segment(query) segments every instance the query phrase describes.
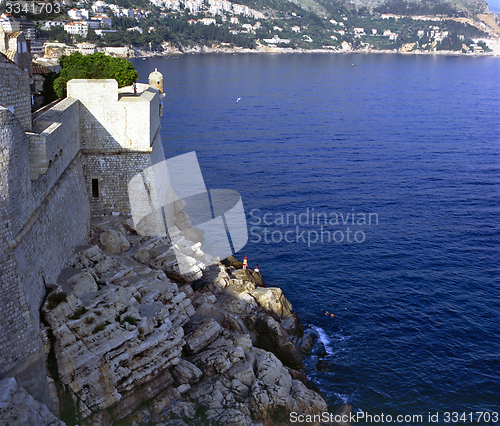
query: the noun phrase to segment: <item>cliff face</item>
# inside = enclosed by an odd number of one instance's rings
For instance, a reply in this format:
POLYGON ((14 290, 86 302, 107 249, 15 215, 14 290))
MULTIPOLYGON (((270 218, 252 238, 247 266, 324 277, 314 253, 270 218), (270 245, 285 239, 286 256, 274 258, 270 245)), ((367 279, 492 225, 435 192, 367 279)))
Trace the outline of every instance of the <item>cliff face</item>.
POLYGON ((178 424, 250 425, 254 424, 273 425, 289 424, 290 412, 316 414, 327 411, 324 399, 311 389, 303 372, 302 354, 294 343, 307 345, 300 322, 280 289, 264 287, 260 274, 233 268, 230 262, 214 265, 200 273, 194 268, 192 277, 182 277, 177 272, 176 258, 170 254, 173 246, 182 247, 187 262, 201 266, 204 253, 180 233, 171 240, 166 237, 152 239, 136 235, 130 220, 113 218, 92 226, 91 246, 84 248, 72 258, 70 267, 62 271, 57 288, 48 297, 42 309, 46 325, 43 332, 51 380, 51 407, 67 424, 92 425, 164 424, 176 420, 178 424))

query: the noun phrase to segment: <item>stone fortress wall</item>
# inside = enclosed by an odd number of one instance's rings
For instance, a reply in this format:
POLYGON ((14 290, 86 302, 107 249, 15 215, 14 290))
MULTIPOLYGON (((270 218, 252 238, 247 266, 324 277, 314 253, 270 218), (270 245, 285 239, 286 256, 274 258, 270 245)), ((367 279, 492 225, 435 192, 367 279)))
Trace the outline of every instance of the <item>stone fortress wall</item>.
POLYGON ((44 354, 39 332, 40 317, 39 310, 46 294, 46 286, 57 282, 57 276, 77 246, 87 244, 91 216, 130 211, 127 189, 129 180, 137 173, 152 164, 152 151, 157 162, 163 159, 160 134, 161 92, 147 85, 138 85, 138 94, 134 95, 131 88, 118 89, 116 80, 73 80, 68 85, 68 96, 32 121, 30 112, 29 79, 27 73, 0 54, 0 83, 2 87, 0 99, 0 284, 0 308, 3 312, 0 322, 0 379, 11 375, 39 401, 48 403, 44 354))
MULTIPOLYGON (((0 300, 0 308, 2 312, 0 319, 0 377, 17 374, 21 375, 26 368, 24 361, 30 359, 41 351, 41 343, 37 333, 37 325, 32 317, 21 276, 22 271, 11 248, 11 243, 17 233, 19 212, 18 200, 27 199, 27 182, 25 170, 29 165, 29 157, 28 140, 19 120, 6 108, 0 106, 0 281, 1 285, 0 300)), ((29 384, 27 380, 22 379, 23 383, 29 384)))
POLYGON ((14 113, 25 131, 31 131, 31 111, 30 82, 30 78, 28 73, 15 63, 9 60, 4 54, 0 52, 0 104, 14 113))

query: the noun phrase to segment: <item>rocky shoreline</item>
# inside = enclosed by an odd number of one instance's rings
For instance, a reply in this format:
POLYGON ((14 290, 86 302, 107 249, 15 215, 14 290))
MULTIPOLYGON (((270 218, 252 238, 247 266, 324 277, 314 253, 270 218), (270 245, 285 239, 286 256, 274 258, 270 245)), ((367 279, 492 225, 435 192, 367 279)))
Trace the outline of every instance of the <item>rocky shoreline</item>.
POLYGON ((186 54, 260 54, 264 53, 271 54, 308 54, 317 53, 340 54, 352 53, 359 54, 394 54, 409 55, 438 56, 458 56, 471 57, 500 56, 500 51, 487 52, 471 54, 458 51, 424 51, 420 50, 410 51, 406 51, 402 49, 388 50, 379 50, 367 48, 359 49, 308 49, 264 46, 260 45, 255 49, 219 46, 188 46, 181 49, 166 43, 162 45, 163 51, 150 51, 146 49, 138 49, 136 48, 129 50, 128 57, 133 58, 163 57, 170 56, 176 56, 186 54))
POLYGON ((131 219, 109 216, 92 220, 88 246, 78 248, 56 283, 52 283, 42 308, 43 324, 41 328, 49 374, 50 410, 35 401, 12 378, 0 382, 0 419, 2 424, 17 425, 39 424, 50 425, 179 425, 259 425, 274 426, 290 424, 290 413, 305 414, 303 425, 336 424, 320 422, 317 416, 330 411, 349 413, 350 406, 329 407, 304 372, 303 356, 311 352, 315 338, 305 333, 299 318, 280 289, 266 287, 259 272, 240 269, 242 265, 233 258, 216 263, 200 250, 200 244, 186 239, 190 227, 180 224, 181 231, 170 233, 170 237, 145 237, 137 234, 131 219), (189 275, 179 275, 178 261, 190 264, 189 275), (185 254, 181 260, 173 254, 173 248, 185 254))

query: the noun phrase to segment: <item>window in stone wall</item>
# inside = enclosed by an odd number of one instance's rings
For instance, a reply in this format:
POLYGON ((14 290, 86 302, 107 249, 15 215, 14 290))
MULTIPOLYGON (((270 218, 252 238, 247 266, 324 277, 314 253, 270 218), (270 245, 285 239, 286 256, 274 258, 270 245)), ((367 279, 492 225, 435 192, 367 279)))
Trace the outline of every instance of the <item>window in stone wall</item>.
POLYGON ((98 179, 92 179, 92 196, 95 198, 99 198, 99 183, 98 179))

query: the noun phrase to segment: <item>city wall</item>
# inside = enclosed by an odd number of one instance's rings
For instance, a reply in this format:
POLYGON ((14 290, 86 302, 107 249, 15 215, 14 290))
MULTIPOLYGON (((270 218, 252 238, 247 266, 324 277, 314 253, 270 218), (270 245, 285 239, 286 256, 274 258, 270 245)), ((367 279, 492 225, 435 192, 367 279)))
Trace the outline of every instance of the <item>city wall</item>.
MULTIPOLYGON (((0 295, 0 308, 4 314, 0 320, 0 378, 12 376, 39 401, 48 403, 44 351, 39 333, 40 325, 39 311, 47 292, 46 286, 57 283, 57 277, 78 246, 87 244, 91 215, 111 214, 115 212, 128 213, 130 209, 128 198, 128 181, 136 174, 156 161, 163 160, 160 132, 161 95, 157 90, 140 84, 138 96, 126 90, 120 93, 115 80, 73 80, 68 86, 68 97, 38 117, 31 124, 31 114, 28 122, 23 109, 0 107, 0 280, 2 288, 0 295)), ((8 102, 23 98, 24 86, 15 81, 8 102)))
POLYGON ((30 84, 29 74, 22 69, 16 64, 8 59, 3 53, 0 53, 0 104, 13 112, 20 122, 25 131, 31 131, 31 107, 30 84))
POLYGON ((0 281, 1 285, 0 300, 0 308, 2 312, 0 319, 0 378, 17 373, 21 374, 25 367, 24 361, 41 352, 41 343, 37 333, 37 327, 32 317, 21 276, 21 269, 12 253, 11 244, 18 231, 16 221, 19 211, 18 201, 26 198, 28 194, 28 182, 24 171, 29 167, 28 140, 20 122, 8 109, 0 106, 0 281))

